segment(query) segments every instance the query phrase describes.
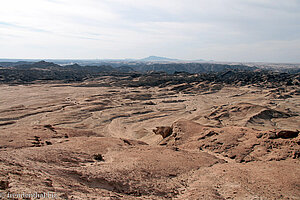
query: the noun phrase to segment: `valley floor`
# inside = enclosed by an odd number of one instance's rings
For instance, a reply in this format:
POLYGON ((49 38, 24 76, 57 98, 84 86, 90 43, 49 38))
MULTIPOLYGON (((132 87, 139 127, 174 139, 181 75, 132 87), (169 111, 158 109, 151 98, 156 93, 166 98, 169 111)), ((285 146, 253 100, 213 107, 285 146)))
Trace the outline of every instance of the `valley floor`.
POLYGON ((91 87, 76 83, 68 84, 58 84, 8 85, 0 85, 0 194, 41 193, 53 192, 59 199, 300 199, 300 135, 281 137, 275 134, 283 130, 300 131, 300 87, 262 88, 251 86, 235 87, 214 85, 203 91, 203 84, 195 85, 187 93, 174 90, 175 86, 157 87, 91 87), (164 138, 152 131, 155 127, 171 127, 173 133, 164 138))

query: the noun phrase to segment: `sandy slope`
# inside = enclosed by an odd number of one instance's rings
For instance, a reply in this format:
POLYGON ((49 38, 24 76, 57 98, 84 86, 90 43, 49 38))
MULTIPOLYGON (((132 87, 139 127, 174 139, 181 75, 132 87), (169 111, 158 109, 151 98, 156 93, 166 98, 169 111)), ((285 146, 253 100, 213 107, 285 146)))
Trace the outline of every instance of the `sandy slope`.
POLYGON ((231 87, 187 94, 172 92, 171 87, 159 88, 76 87, 76 84, 37 84, 26 86, 0 86, 0 169, 1 192, 22 193, 53 191, 62 199, 135 199, 300 199, 300 170, 299 166, 300 148, 300 136, 286 139, 271 137, 275 132, 283 129, 292 130, 300 129, 300 97, 295 91, 300 89, 288 87, 283 90, 265 89, 253 87, 231 87), (151 131, 159 126, 172 126, 173 134, 165 139, 151 131), (98 161, 94 159, 94 154, 102 154, 104 161, 98 161), (10 183, 7 188, 4 183, 10 183))

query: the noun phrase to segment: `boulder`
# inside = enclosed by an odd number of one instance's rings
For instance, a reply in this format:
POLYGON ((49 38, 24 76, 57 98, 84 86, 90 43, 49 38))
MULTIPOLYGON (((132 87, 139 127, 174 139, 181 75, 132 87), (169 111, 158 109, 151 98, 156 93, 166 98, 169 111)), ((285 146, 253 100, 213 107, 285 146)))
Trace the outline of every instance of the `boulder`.
MULTIPOLYGON (((5 180, 6 181, 2 180, 0 182, 0 190, 5 190, 9 188, 9 182, 5 180)), ((0 196, 1 198, 1 194, 0 196)))
POLYGON ((282 130, 276 133, 277 138, 283 138, 285 139, 290 138, 294 138, 298 136, 299 132, 298 130, 296 131, 284 130, 282 130))
POLYGON ((166 126, 162 126, 160 127, 156 127, 156 129, 153 129, 153 132, 156 134, 162 135, 163 138, 165 138, 171 135, 172 133, 173 132, 171 127, 168 126, 164 127, 166 126))

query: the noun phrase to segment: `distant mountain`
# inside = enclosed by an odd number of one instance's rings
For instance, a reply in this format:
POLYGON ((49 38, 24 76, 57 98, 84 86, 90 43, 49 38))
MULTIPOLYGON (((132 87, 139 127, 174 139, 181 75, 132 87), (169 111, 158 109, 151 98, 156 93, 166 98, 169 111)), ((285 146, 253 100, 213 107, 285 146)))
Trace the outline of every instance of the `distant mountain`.
POLYGON ((116 70, 112 67, 108 65, 94 66, 82 66, 75 63, 76 64, 70 65, 66 65, 62 67, 61 68, 61 69, 70 70, 83 71, 91 73, 107 72, 114 71, 116 70))
POLYGON ((60 68, 61 66, 54 63, 52 62, 40 61, 38 62, 18 62, 13 65, 10 66, 17 69, 51 69, 60 68))
MULTIPOLYGON (((262 78, 264 73, 269 73, 267 70, 262 70, 256 67, 252 67, 244 65, 234 65, 210 63, 177 63, 150 62, 122 63, 122 65, 113 67, 109 64, 103 65, 93 66, 74 64, 61 66, 52 62, 40 61, 38 62, 17 62, 13 63, 9 62, 0 62, 0 66, 5 65, 0 68, 0 83, 30 83, 39 80, 44 81, 59 80, 65 82, 74 82, 104 76, 115 76, 126 77, 125 80, 129 77, 135 77, 142 76, 146 77, 151 74, 150 78, 144 80, 141 86, 144 84, 149 85, 147 82, 151 82, 154 86, 161 83, 161 78, 165 76, 171 76, 170 80, 174 80, 172 74, 177 76, 187 76, 191 74, 197 73, 197 76, 192 76, 192 79, 202 76, 207 77, 206 80, 214 81, 218 80, 225 83, 230 83, 239 80, 239 76, 244 76, 243 80, 245 83, 253 80, 252 76, 259 74, 259 76, 254 80, 263 81, 266 79, 262 78), (214 77, 217 73, 218 78, 214 77), (156 80, 152 78, 156 76, 156 80)), ((289 69, 288 73, 281 74, 282 79, 286 79, 288 77, 297 77, 297 84, 299 81, 299 69, 294 69, 289 69), (295 76, 291 74, 296 74, 295 76)), ((270 80, 272 77, 274 73, 270 73, 270 80)), ((182 82, 186 81, 185 77, 182 82)))
POLYGON ((2 63, 2 66, 7 67, 9 67, 20 70, 29 70, 44 69, 58 71, 83 71, 91 73, 106 72, 110 71, 114 71, 116 70, 112 67, 108 65, 94 66, 82 66, 76 63, 71 65, 66 65, 62 66, 54 63, 52 62, 40 61, 38 62, 32 62, 34 63, 26 62, 6 63, 2 63))
MULTIPOLYGON (((128 66, 135 71, 142 72, 144 73, 153 71, 158 72, 165 72, 169 74, 171 74, 177 72, 200 73, 221 72, 223 71, 234 70, 243 70, 252 71, 258 69, 255 67, 251 67, 243 65, 227 65, 223 64, 203 63, 170 63, 164 64, 158 63, 156 64, 143 64, 132 66, 133 65, 128 66)), ((125 66, 123 66, 123 71, 125 68, 125 66)))
MULTIPOLYGON (((8 66, 15 69, 20 70, 41 70, 64 71, 73 71, 92 74, 96 73, 107 72, 138 72, 145 73, 153 71, 158 72, 165 72, 171 74, 177 72, 200 73, 218 72, 232 70, 246 70, 251 71, 259 69, 255 67, 251 67, 243 65, 232 65, 209 63, 149 63, 132 63, 124 64, 115 68, 110 65, 99 65, 91 66, 87 65, 83 66, 78 64, 66 65, 62 66, 52 62, 40 61, 38 62, 31 63, 27 62, 19 62, 12 64, 12 63, 4 65, 4 68, 8 66)), ((153 59, 157 58, 162 59, 166 59, 161 57, 152 57, 153 59)))
POLYGON ((142 59, 139 60, 144 61, 178 61, 178 59, 174 59, 163 57, 154 56, 150 56, 142 59))
POLYGON ((119 66, 121 67, 116 67, 115 69, 120 72, 134 72, 135 70, 135 69, 129 66, 119 66))
POLYGON ((197 62, 203 62, 207 60, 201 59, 196 59, 198 60, 193 60, 197 62))
POLYGON ((3 67, 12 67, 20 65, 29 64, 33 64, 33 62, 21 61, 17 61, 19 62, 0 62, 0 65, 3 67))
POLYGON ((9 63, 9 67, 3 68, 0 67, 0 82, 13 83, 28 83, 33 82, 39 80, 47 81, 56 80, 60 80, 66 82, 82 81, 87 78, 96 77, 100 75, 98 74, 105 73, 112 73, 117 71, 112 67, 107 65, 95 66, 81 66, 77 64, 61 66, 51 62, 39 61, 40 62, 28 63, 29 62, 23 63, 19 63, 15 65, 9 63))

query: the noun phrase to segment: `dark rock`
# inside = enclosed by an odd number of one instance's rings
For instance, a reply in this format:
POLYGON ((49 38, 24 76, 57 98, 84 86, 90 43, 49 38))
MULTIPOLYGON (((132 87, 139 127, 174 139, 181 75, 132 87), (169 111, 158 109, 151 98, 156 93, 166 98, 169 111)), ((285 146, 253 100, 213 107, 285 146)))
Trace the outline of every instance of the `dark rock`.
POLYGON ((274 139, 278 138, 277 134, 275 132, 271 132, 267 134, 267 138, 270 139, 274 139))
POLYGON ((47 178, 46 180, 45 178, 44 184, 48 187, 53 187, 53 181, 51 179, 47 178))
POLYGON ((156 134, 162 135, 163 138, 165 138, 171 135, 172 133, 173 132, 171 127, 167 127, 161 126, 163 127, 156 127, 156 129, 153 129, 153 132, 156 134))
POLYGON ((48 124, 49 125, 44 125, 44 127, 54 132, 56 132, 54 127, 52 125, 48 124))
POLYGON ((300 158, 300 151, 295 151, 293 154, 293 159, 295 159, 300 158))
POLYGON ((126 139, 123 139, 123 142, 129 145, 131 145, 130 141, 126 139))
POLYGON ((257 138, 261 138, 263 135, 263 133, 257 133, 256 136, 257 138))
POLYGON ((176 177, 178 175, 174 174, 169 174, 169 177, 176 177))
POLYGON ((143 103, 146 105, 156 105, 154 102, 150 101, 148 102, 143 103))
POLYGON ((180 148, 176 147, 171 148, 175 151, 179 151, 179 149, 180 148))
POLYGON ((9 181, 5 181, 1 180, 0 183, 0 190, 5 190, 9 188, 9 181))
POLYGON ((218 135, 218 133, 214 131, 209 131, 207 134, 197 139, 199 140, 206 139, 204 138, 210 137, 216 135, 218 135))
POLYGON ((95 154, 94 157, 95 160, 100 161, 104 161, 104 159, 102 155, 100 154, 95 154))
POLYGON ((298 130, 296 131, 284 130, 282 130, 278 132, 277 131, 276 136, 279 138, 287 139, 290 138, 294 138, 298 136, 299 132, 298 130))
POLYGON ((34 140, 38 142, 39 144, 41 140, 39 136, 34 136, 34 140))

